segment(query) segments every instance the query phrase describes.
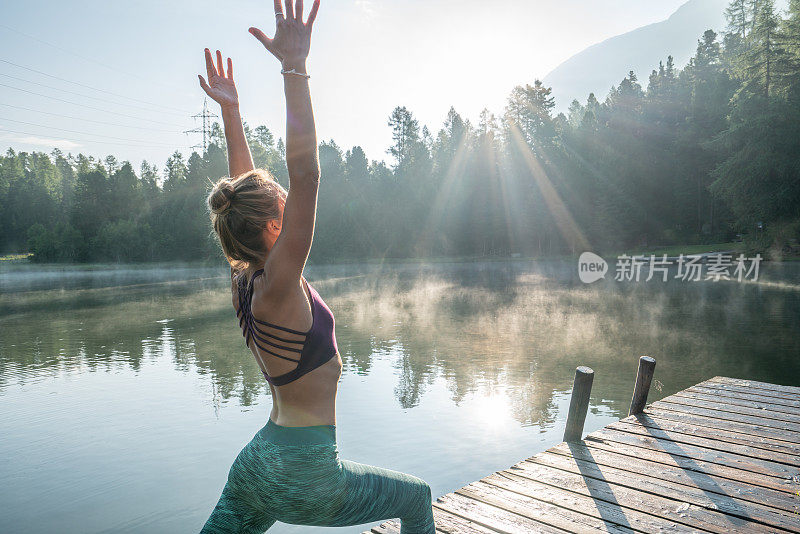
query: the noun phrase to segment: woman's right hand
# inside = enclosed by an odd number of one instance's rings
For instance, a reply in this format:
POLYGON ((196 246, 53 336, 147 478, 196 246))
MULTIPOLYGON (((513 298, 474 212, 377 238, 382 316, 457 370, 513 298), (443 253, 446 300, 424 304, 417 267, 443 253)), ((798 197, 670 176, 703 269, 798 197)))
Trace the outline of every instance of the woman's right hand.
POLYGON ((223 64, 222 55, 219 50, 216 51, 217 61, 217 65, 215 66, 210 50, 206 47, 205 56, 208 79, 208 84, 202 75, 198 75, 199 81, 201 86, 208 96, 218 103, 223 109, 231 107, 239 107, 238 95, 233 78, 233 70, 231 58, 227 58, 227 63, 228 71, 226 76, 223 64))
POLYGON ((282 62, 284 69, 297 69, 304 73, 305 61, 309 53, 312 28, 320 5, 320 0, 314 0, 307 21, 303 23, 303 0, 285 0, 285 13, 281 0, 274 0, 274 7, 276 18, 276 35, 271 39, 260 30, 254 27, 249 28, 250 33, 260 41, 266 49, 282 62))

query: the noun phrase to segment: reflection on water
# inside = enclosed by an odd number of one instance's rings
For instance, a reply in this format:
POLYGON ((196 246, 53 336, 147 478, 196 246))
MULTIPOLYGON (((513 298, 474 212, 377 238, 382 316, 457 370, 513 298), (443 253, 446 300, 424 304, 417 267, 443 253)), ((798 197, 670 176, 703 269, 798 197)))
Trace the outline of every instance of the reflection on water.
MULTIPOLYGON (((800 383, 800 264, 766 265, 759 283, 715 282, 579 283, 572 263, 505 263, 315 267, 307 275, 336 314, 338 343, 344 364, 337 419, 342 456, 410 472, 426 478, 437 494, 444 493, 560 441, 574 367, 588 364, 596 373, 588 431, 626 414, 639 354, 655 356, 661 390, 650 393, 653 400, 718 374, 782 383, 800 383)), ((269 389, 244 344, 231 307, 225 272, 219 269, 141 269, 40 274, 31 269, 0 273, 0 401, 4 407, 0 430, 0 525, 32 532, 190 532, 198 530, 216 500, 234 456, 265 421, 270 407, 269 389), (43 508, 53 512, 44 520, 39 512, 43 508)), ((274 532, 306 532, 312 529, 279 525, 274 532)))

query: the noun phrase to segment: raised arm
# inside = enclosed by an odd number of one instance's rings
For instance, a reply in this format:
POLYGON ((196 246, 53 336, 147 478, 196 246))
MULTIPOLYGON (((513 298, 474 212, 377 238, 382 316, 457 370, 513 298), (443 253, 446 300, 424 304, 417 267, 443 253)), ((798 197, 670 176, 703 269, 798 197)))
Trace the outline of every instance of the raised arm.
POLYGON ((291 287, 291 283, 299 282, 313 239, 318 187, 320 175, 315 125, 306 66, 306 59, 309 53, 312 28, 320 4, 319 0, 314 1, 307 22, 303 23, 303 0, 285 0, 285 13, 280 0, 274 0, 277 27, 275 37, 271 40, 259 29, 250 27, 250 32, 282 63, 287 113, 286 154, 290 185, 284 210, 281 232, 268 256, 266 270, 272 286, 279 290, 291 287))
POLYGON ((210 50, 205 48, 205 57, 208 79, 208 83, 201 75, 197 75, 201 86, 208 96, 220 104, 227 147, 230 176, 235 176, 254 169, 254 165, 245 134, 239 108, 238 93, 236 89, 233 77, 233 67, 231 59, 227 58, 227 75, 224 68, 221 51, 216 50, 217 64, 215 66, 210 50))

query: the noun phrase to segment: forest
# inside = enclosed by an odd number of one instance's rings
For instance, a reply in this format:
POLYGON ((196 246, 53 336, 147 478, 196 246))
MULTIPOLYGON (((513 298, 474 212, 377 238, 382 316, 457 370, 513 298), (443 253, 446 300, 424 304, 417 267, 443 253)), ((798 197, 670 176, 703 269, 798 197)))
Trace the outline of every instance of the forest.
MULTIPOLYGON (((606 253, 657 246, 716 243, 742 238, 751 250, 771 252, 773 258, 796 245, 800 232, 800 0, 791 0, 786 13, 777 12, 772 0, 733 0, 726 11, 728 26, 722 35, 709 30, 699 37, 695 56, 680 70, 668 56, 643 80, 631 71, 601 100, 589 93, 585 102, 572 101, 567 113, 556 113, 551 90, 539 81, 513 89, 501 116, 484 111, 475 125, 451 108, 437 133, 419 124, 411 110, 399 105, 387 120, 393 134, 388 161, 370 160, 360 146, 345 149, 332 140, 320 142, 321 186, 312 262, 399 258, 514 256, 541 257, 592 251, 606 253)), ((80 154, 7 151, 0 159, 0 253, 32 253, 33 262, 82 262, 194 261, 221 257, 211 231, 205 199, 211 182, 227 174, 225 139, 219 125, 214 125, 208 148, 187 158, 176 150, 161 170, 145 161, 138 168, 111 155, 101 160, 80 154)), ((266 125, 245 129, 256 165, 267 169, 287 187, 284 144, 266 125)))

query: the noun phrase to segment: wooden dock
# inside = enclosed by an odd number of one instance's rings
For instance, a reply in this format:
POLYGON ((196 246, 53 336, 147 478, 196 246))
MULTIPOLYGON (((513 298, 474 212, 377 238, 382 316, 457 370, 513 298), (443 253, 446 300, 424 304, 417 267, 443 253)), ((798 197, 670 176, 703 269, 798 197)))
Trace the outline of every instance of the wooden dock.
MULTIPOLYGON (((566 442, 437 499, 433 504, 438 532, 464 534, 598 532, 628 533, 683 532, 800 532, 800 388, 753 381, 716 377, 653 403, 643 411, 632 408, 634 414, 580 439, 582 421, 575 441, 566 442)), ((370 529, 373 534, 399 534, 398 521, 389 521, 370 529)), ((644 407, 652 373, 651 368, 640 404, 644 407)))

